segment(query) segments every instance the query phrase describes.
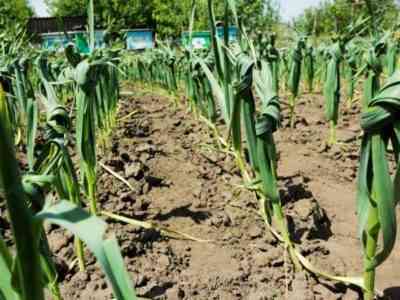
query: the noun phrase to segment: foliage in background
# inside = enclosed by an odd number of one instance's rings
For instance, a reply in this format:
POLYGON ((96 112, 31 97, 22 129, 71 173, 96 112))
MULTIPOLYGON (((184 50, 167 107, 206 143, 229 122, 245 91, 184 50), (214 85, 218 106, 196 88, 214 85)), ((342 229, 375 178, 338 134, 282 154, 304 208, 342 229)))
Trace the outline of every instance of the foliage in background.
POLYGON ((239 22, 243 23, 247 28, 254 30, 265 32, 269 28, 273 27, 280 22, 281 18, 280 11, 279 1, 275 0, 238 0, 237 3, 237 7, 239 22))
MULTIPOLYGON (((104 26, 112 20, 122 28, 129 28, 144 25, 152 26, 153 22, 152 13, 153 1, 145 0, 116 0, 112 1, 106 0, 97 0, 95 6, 96 24, 100 26, 104 26)), ((48 6, 50 10, 50 14, 56 16, 78 16, 87 14, 87 0, 45 0, 45 2, 48 6)))
MULTIPOLYGON (((307 8, 302 15, 294 20, 295 28, 301 31, 319 36, 333 32, 340 31, 350 25, 352 21, 356 19, 361 15, 369 15, 368 9, 363 0, 338 0, 330 1, 324 0, 318 6, 307 8)), ((395 0, 372 0, 371 3, 375 16, 380 16, 379 24, 383 24, 383 28, 389 28, 396 21, 398 14, 398 7, 395 0)))
MULTIPOLYGON (((179 36, 180 32, 185 31, 189 27, 189 23, 191 11, 192 0, 173 1, 157 0, 152 0, 154 9, 153 8, 152 16, 157 26, 157 33, 161 35, 162 38, 167 37, 175 37, 179 36)), ((200 0, 202 1, 197 1, 197 6, 198 12, 195 17, 199 21, 195 23, 202 24, 207 26, 207 23, 204 24, 204 18, 200 19, 199 16, 200 14, 205 15, 206 11, 206 1, 200 0)))
POLYGON ((16 24, 24 24, 33 14, 33 10, 28 4, 27 0, 2 0, 0 7, 0 32, 7 28, 16 24))
MULTIPOLYGON (((98 0, 96 3, 96 24, 100 24, 104 27, 112 21, 117 24, 117 28, 134 28, 139 26, 154 27, 161 38, 175 38, 180 36, 181 32, 187 30, 191 14, 192 0, 169 1, 163 0, 98 0), (115 15, 119 18, 114 19, 115 15)), ((237 0, 239 20, 242 20, 248 28, 263 30, 276 24, 280 19, 279 5, 277 4, 277 0, 237 0)), ((51 14, 57 16, 86 15, 87 0, 44 0, 50 9, 51 14)), ((208 24, 207 0, 196 0, 195 26, 193 30, 208 30, 208 24)), ((216 3, 215 11, 216 19, 221 21, 223 13, 223 2, 216 3)))

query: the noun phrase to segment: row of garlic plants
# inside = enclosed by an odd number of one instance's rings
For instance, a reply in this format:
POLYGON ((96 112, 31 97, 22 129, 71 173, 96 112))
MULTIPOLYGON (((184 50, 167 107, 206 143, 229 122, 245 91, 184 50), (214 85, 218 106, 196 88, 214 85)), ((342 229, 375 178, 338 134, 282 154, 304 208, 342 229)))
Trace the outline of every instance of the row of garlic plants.
MULTIPOLYGON (((47 288, 54 299, 62 299, 57 273, 44 227, 45 222, 56 224, 73 233, 75 238, 74 247, 80 272, 85 270, 85 246, 93 253, 108 279, 116 299, 136 299, 131 279, 126 271, 119 247, 115 237, 106 238, 106 223, 100 219, 96 193, 98 139, 107 139, 115 125, 119 93, 119 50, 94 49, 92 42, 90 54, 81 55, 72 44, 67 46, 64 53, 51 54, 31 47, 24 33, 20 30, 8 34, 3 32, 0 38, 0 196, 5 201, 13 235, 13 246, 9 247, 0 235, 0 299, 11 300, 44 300, 47 288), (27 155, 27 167, 22 167, 17 158, 17 150, 25 148, 27 155), (73 159, 73 152, 78 153, 79 167, 73 159)), ((90 32, 94 31, 93 14, 93 2, 90 0, 89 11, 90 32)))

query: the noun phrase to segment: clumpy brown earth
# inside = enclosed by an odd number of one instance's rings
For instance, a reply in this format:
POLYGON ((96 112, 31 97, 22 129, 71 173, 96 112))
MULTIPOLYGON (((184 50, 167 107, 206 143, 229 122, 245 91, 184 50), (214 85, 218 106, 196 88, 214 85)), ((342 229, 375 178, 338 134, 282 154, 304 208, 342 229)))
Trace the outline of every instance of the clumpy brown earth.
MULTIPOLYGON (((107 219, 111 231, 115 233, 121 247, 126 266, 133 280, 138 296, 145 299, 236 300, 289 299, 302 300, 359 299, 359 291, 306 273, 294 274, 292 266, 282 247, 269 232, 258 212, 259 207, 255 195, 241 187, 242 182, 231 156, 213 150, 214 141, 209 129, 182 105, 175 109, 172 100, 158 91, 144 91, 127 85, 126 90, 132 91, 134 95, 122 97, 118 125, 112 135, 110 147, 99 155, 101 162, 129 181, 136 191, 131 191, 127 186, 104 170, 99 169, 99 201, 103 210, 139 220, 149 221, 210 242, 200 242, 170 238, 154 230, 147 230, 107 219)), ((343 275, 358 275, 362 265, 360 244, 357 238, 357 220, 355 212, 356 194, 356 177, 359 143, 359 109, 343 110, 338 133, 340 144, 331 149, 326 149, 325 142, 328 129, 324 118, 322 96, 304 94, 298 102, 298 121, 295 129, 287 128, 287 118, 283 122, 283 127, 275 135, 280 158, 278 171, 280 191, 293 237, 302 253, 319 268, 329 273, 343 275)), ((50 245, 55 254, 62 284, 62 294, 66 300, 78 299, 93 300, 112 299, 111 291, 93 258, 89 254, 87 272, 78 272, 76 264, 70 267, 74 257, 71 236, 55 226, 49 233, 50 245)), ((399 287, 400 243, 377 273, 378 289, 382 290, 388 299, 400 299, 399 287)))

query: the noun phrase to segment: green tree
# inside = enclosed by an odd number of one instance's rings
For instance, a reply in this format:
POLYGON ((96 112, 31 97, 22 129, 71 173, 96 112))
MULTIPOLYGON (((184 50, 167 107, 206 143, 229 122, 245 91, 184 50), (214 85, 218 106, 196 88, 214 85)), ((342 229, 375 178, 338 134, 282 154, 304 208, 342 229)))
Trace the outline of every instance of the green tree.
MULTIPOLYGON (((111 23, 115 24, 120 28, 134 28, 140 26, 152 26, 153 24, 152 12, 153 2, 149 0, 96 0, 95 5, 96 25, 104 27, 111 23)), ((87 14, 87 8, 88 0, 45 0, 53 16, 81 16, 87 14)))
MULTIPOLYGON (((132 28, 140 26, 149 27, 155 27, 162 38, 167 37, 178 37, 183 30, 187 30, 191 14, 192 0, 182 0, 178 1, 166 0, 98 0, 95 4, 96 23, 101 26, 105 26, 111 22, 115 24, 120 28, 132 28)), ((87 0, 45 0, 50 9, 52 15, 59 16, 86 15, 87 0)), ((200 28, 204 29, 208 27, 207 14, 207 0, 196 0, 196 7, 197 5, 195 28, 200 28)))
MULTIPOLYGON (((95 4, 96 22, 99 25, 104 27, 112 22, 119 28, 132 28, 140 26, 154 27, 161 38, 166 38, 170 37, 174 38, 179 37, 182 32, 188 30, 193 1, 194 0, 97 0, 95 4)), ((279 8, 277 0, 237 0, 239 18, 248 29, 258 28, 264 30, 279 21, 279 8)), ((86 15, 87 0, 46 0, 52 14, 57 16, 86 15)), ((195 0, 196 6, 196 11, 194 27, 195 30, 208 30, 209 25, 207 5, 207 0, 195 0)), ((217 19, 222 20, 223 10, 223 1, 214 1, 216 15, 217 19)))
POLYGON ((16 24, 26 25, 25 24, 32 15, 33 17, 33 12, 32 8, 28 5, 27 0, 1 0, 0 11, 0 32, 6 28, 13 26, 16 24))
MULTIPOLYGON (((393 25, 397 18, 398 12, 398 7, 395 0, 370 0, 372 9, 370 13, 368 9, 365 0, 339 0, 329 1, 325 0, 318 5, 318 6, 306 9, 303 14, 294 21, 296 28, 301 31, 318 35, 328 34, 342 30, 345 28, 360 16, 370 16, 372 11, 373 16, 372 20, 383 29, 385 29, 393 25)), ((377 28, 370 22, 370 31, 371 31, 377 28)))
POLYGON ((247 28, 253 30, 260 31, 264 31, 272 28, 277 24, 278 24, 281 18, 280 15, 280 7, 278 1, 274 0, 238 0, 237 2, 238 16, 241 23, 247 28))
MULTIPOLYGON (((152 15, 156 25, 157 32, 162 38, 167 37, 177 37, 183 31, 187 30, 191 14, 192 1, 190 0, 173 1, 163 0, 153 0, 153 8, 152 15)), ((201 10, 204 1, 202 0, 197 4, 199 10, 201 10)))

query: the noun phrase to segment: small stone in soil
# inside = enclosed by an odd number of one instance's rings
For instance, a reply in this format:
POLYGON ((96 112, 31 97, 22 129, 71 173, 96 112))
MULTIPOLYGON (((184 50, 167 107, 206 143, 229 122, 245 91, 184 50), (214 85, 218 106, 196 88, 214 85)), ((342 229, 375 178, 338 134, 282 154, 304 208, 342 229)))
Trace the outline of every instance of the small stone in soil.
POLYGON ((252 224, 249 228, 248 230, 249 234, 249 236, 253 239, 261 237, 263 235, 264 231, 261 227, 256 224, 252 224))
POLYGON ((135 179, 140 180, 140 177, 144 176, 143 175, 143 166, 141 162, 132 162, 125 170, 125 176, 128 178, 134 177, 135 179))

